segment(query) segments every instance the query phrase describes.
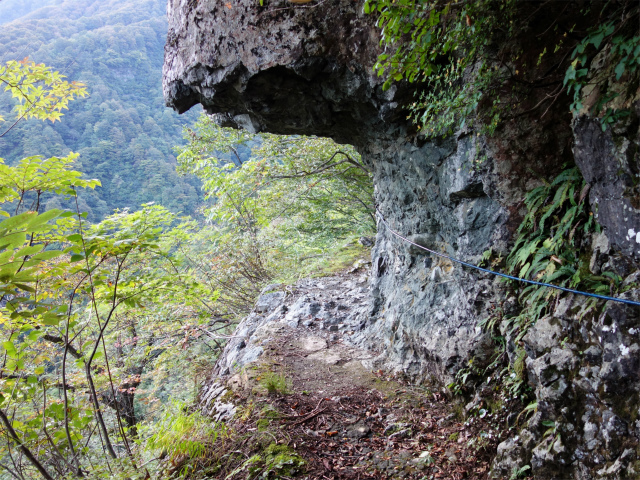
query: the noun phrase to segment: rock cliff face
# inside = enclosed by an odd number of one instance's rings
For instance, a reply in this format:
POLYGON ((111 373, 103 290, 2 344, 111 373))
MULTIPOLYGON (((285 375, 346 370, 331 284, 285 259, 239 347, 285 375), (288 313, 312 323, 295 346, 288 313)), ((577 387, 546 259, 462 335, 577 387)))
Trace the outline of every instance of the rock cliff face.
MULTIPOLYGON (((168 0, 169 32, 165 53, 164 90, 167 104, 181 112, 200 102, 209 113, 219 114, 222 123, 256 131, 327 136, 356 146, 374 173, 376 203, 389 226, 417 243, 477 264, 484 249, 506 253, 521 217, 523 193, 559 172, 564 164, 575 160, 591 187, 588 198, 607 234, 594 239, 592 264, 595 271, 607 263, 632 286, 640 252, 640 202, 637 188, 640 163, 638 151, 638 107, 625 126, 602 133, 598 121, 583 116, 572 121, 564 102, 543 119, 525 115, 506 124, 491 140, 462 132, 448 140, 426 142, 412 132, 402 108, 411 91, 401 84, 385 92, 371 70, 378 52, 378 34, 370 17, 363 15, 361 2, 341 0, 296 6, 286 3, 261 6, 254 0, 239 0, 230 4, 217 0, 168 0)), ((640 309, 609 304, 600 317, 589 316, 580 300, 569 298, 525 336, 526 372, 538 402, 538 410, 524 431, 501 445, 494 472, 509 477, 512 468, 530 464, 535 478, 623 478, 636 460, 640 424, 636 424, 640 360, 640 309), (554 422, 559 437, 550 437, 543 423, 554 422)), ((490 340, 478 325, 493 305, 509 306, 499 281, 432 257, 400 241, 380 222, 372 259, 369 309, 359 319, 351 341, 375 352, 384 368, 400 371, 418 381, 433 380, 447 384, 472 356, 480 365, 490 356, 490 340)), ((633 289, 625 295, 638 299, 638 291, 633 289)))
POLYGON ((599 121, 586 115, 579 116, 574 122, 575 142, 574 152, 575 160, 587 182, 591 185, 590 200, 599 221, 607 230, 607 235, 615 249, 625 255, 640 259, 640 153, 640 126, 638 122, 640 115, 640 99, 631 106, 632 115, 603 132, 599 121))
MULTIPOLYGON (((355 145, 374 172, 379 210, 394 229, 466 260, 476 261, 489 246, 504 250, 509 239, 509 219, 534 175, 524 175, 517 161, 495 164, 492 149, 511 159, 517 149, 533 170, 544 170, 550 158, 523 140, 531 135, 525 121, 513 137, 523 143, 509 142, 488 146, 483 140, 466 134, 440 143, 422 142, 414 135, 402 109, 411 90, 402 86, 382 91, 382 81, 371 72, 378 52, 378 34, 371 17, 363 15, 361 4, 343 0, 311 7, 278 6, 260 7, 251 0, 236 2, 230 8, 220 1, 179 2, 171 0, 168 5, 169 29, 165 56, 164 89, 167 104, 181 112, 200 102, 210 114, 218 114, 222 122, 254 131, 331 136, 338 141, 355 145), (481 170, 474 167, 475 159, 488 157, 481 170)), ((401 244, 382 227, 373 252, 372 307, 356 340, 379 350, 387 365, 419 378, 434 375, 440 381, 449 382, 457 369, 486 341, 476 324, 490 295, 491 278, 480 281, 475 274, 429 258, 401 244)), ((566 141, 551 128, 542 137, 556 146, 566 141)))
POLYGON ((168 6, 169 28, 165 57, 164 90, 168 105, 182 113, 198 102, 210 113, 222 113, 228 123, 256 131, 261 130, 284 134, 309 133, 336 138, 343 142, 358 143, 365 142, 384 126, 384 112, 392 112, 395 104, 374 79, 370 68, 378 53, 375 28, 371 18, 364 15, 356 2, 331 2, 319 8, 304 7, 294 8, 288 5, 261 7, 255 1, 247 0, 227 4, 218 1, 202 0, 197 2, 170 0, 168 6))

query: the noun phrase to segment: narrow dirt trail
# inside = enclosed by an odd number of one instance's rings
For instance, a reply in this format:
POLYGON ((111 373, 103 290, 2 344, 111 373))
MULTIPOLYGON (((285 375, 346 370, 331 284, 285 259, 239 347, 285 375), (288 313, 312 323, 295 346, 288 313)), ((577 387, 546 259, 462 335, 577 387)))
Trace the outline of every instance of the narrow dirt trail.
POLYGON ((222 376, 211 381, 202 396, 203 408, 215 418, 224 419, 234 432, 233 438, 218 454, 242 452, 236 460, 227 462, 213 478, 230 479, 264 478, 355 479, 379 478, 436 479, 487 478, 504 418, 488 409, 464 422, 464 407, 441 393, 409 384, 372 366, 376 353, 362 350, 349 343, 348 338, 359 326, 367 301, 364 272, 352 272, 326 278, 305 280, 292 287, 273 286, 274 293, 265 293, 258 302, 255 313, 240 325, 217 366, 222 376), (285 445, 292 457, 285 463, 293 468, 279 467, 262 454, 266 443, 285 445), (251 470, 245 458, 259 458, 253 463, 260 466, 251 470))

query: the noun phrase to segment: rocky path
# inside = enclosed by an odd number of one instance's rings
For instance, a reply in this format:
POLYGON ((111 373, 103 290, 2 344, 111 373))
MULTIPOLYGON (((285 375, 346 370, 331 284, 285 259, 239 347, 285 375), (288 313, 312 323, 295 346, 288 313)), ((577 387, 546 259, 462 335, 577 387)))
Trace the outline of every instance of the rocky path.
POLYGON ((372 366, 376 353, 361 350, 349 342, 350 336, 360 328, 367 309, 366 273, 356 270, 328 278, 304 280, 292 287, 276 285, 267 288, 257 303, 255 311, 240 324, 216 366, 216 371, 201 395, 201 409, 214 419, 226 422, 230 434, 219 442, 213 455, 216 474, 207 478, 235 479, 264 478, 356 479, 378 478, 435 479, 487 478, 503 419, 481 404, 476 407, 478 414, 463 422, 464 407, 451 401, 441 392, 408 385, 400 379, 372 366))

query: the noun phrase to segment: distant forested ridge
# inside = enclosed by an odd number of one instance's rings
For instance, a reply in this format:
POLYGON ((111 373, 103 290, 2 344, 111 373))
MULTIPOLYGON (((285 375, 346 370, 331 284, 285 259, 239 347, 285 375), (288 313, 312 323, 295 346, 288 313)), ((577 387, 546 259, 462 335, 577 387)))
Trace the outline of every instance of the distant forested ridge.
MULTIPOLYGON (((194 214, 202 197, 199 184, 195 177, 181 177, 176 174, 173 147, 182 142, 182 126, 195 120, 197 111, 180 116, 164 106, 161 87, 161 72, 166 35, 165 0, 0 0, 0 62, 25 58, 46 64, 66 75, 68 79, 86 83, 90 96, 72 103, 61 122, 43 124, 36 120, 22 121, 0 139, 0 155, 8 164, 31 155, 58 156, 72 151, 80 153, 77 169, 102 182, 102 188, 82 194, 80 208, 89 212, 91 220, 97 221, 117 208, 138 209, 142 203, 157 202, 176 212, 194 214)), ((0 108, 6 114, 12 103, 4 92, 0 96, 0 108)), ((59 207, 60 199, 50 197, 46 208, 59 207)), ((0 124, 0 134, 10 126, 11 122, 0 124)))

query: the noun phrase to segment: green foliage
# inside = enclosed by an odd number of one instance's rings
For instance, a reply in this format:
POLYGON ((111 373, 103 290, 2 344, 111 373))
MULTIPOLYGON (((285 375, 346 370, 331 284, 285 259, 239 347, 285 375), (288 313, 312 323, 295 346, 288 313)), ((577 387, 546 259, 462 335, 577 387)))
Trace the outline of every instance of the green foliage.
POLYGON ((529 465, 525 465, 525 466, 518 468, 519 467, 514 467, 509 480, 516 480, 521 478, 525 478, 529 475, 528 473, 531 467, 529 465))
MULTIPOLYGON (((31 118, 46 119, 54 122, 60 119, 63 109, 68 109, 69 101, 76 97, 85 97, 87 93, 84 84, 74 81, 70 83, 64 80, 65 76, 42 64, 37 64, 26 58, 20 62, 14 61, 7 62, 5 66, 0 66, 0 84, 4 85, 4 90, 10 93, 13 98, 17 100, 18 104, 15 108, 16 116, 20 118, 31 118)), ((0 115, 0 121, 4 120, 0 115)))
POLYGON ((466 366, 460 369, 456 373, 455 378, 453 382, 447 385, 447 387, 452 393, 456 395, 460 395, 465 392, 465 391, 468 386, 469 378, 478 376, 480 370, 476 367, 475 362, 475 358, 471 358, 468 362, 466 366))
POLYGON ((603 132, 609 124, 629 114, 628 108, 615 108, 614 104, 623 105, 635 95, 640 71, 640 36, 637 32, 637 18, 640 13, 640 8, 636 5, 624 5, 605 16, 605 20, 591 28, 585 38, 577 44, 571 55, 572 61, 565 74, 564 85, 572 96, 571 110, 576 114, 584 108, 585 96, 589 98, 589 113, 594 116, 600 116, 603 132), (595 61, 596 57, 600 57, 600 62, 595 61))
POLYGON ((526 353, 522 347, 516 350, 514 363, 513 364, 513 371, 517 380, 521 382, 525 381, 526 371, 526 363, 525 365, 526 353))
MULTIPOLYGON (((504 117, 515 117, 528 88, 552 86, 546 99, 554 101, 565 88, 573 97, 572 109, 575 113, 582 108, 583 97, 587 86, 592 97, 591 113, 596 116, 604 109, 601 119, 604 128, 628 113, 627 107, 612 106, 611 101, 622 96, 621 106, 635 94, 640 56, 640 37, 637 33, 637 20, 640 8, 631 0, 597 6, 588 2, 580 11, 577 19, 568 19, 570 27, 560 27, 561 21, 556 16, 565 14, 565 10, 555 12, 554 4, 531 8, 531 4, 509 0, 485 0, 470 2, 395 0, 366 0, 364 13, 376 15, 384 50, 374 67, 378 75, 387 75, 383 86, 386 90, 392 83, 404 80, 421 84, 416 92, 416 100, 409 105, 412 119, 425 136, 451 135, 454 131, 473 128, 480 133, 492 134, 504 117), (606 51, 610 65, 610 75, 598 76, 596 71, 603 66, 591 62, 597 54, 606 51), (564 81, 549 76, 558 68, 565 72, 564 81), (539 45, 531 45, 529 37, 543 39, 539 45), (577 35, 584 35, 581 40, 568 43, 577 35), (579 24, 589 25, 586 30, 580 30, 579 24), (567 48, 573 48, 573 55, 569 58, 567 48), (543 8, 551 12, 545 17, 543 8), (537 57, 537 62, 532 62, 530 57, 537 57)), ((530 112, 545 104, 546 98, 533 108, 521 109, 522 114, 530 112)))
MULTIPOLYGON (((497 67, 489 58, 489 51, 500 38, 508 37, 513 27, 514 0, 487 0, 455 3, 440 1, 417 2, 413 0, 367 0, 364 7, 365 13, 377 13, 378 19, 377 24, 381 31, 381 42, 386 51, 380 55, 374 69, 378 75, 387 75, 384 85, 385 90, 393 81, 426 82, 415 102, 410 105, 413 120, 427 136, 448 135, 458 128, 471 127, 481 101, 488 95, 496 96, 495 86, 509 77, 507 69, 497 67)), ((497 125, 498 102, 496 98, 481 126, 491 133, 497 125)))
MULTIPOLYGON (((564 171, 552 181, 530 191, 524 201, 527 211, 517 232, 515 244, 506 259, 494 255, 492 251, 483 253, 483 261, 496 270, 505 269, 514 276, 597 294, 614 296, 628 287, 622 287, 622 278, 607 270, 595 275, 590 269, 592 237, 602 231, 586 201, 589 187, 584 181, 578 169, 574 167, 564 171)), ((450 387, 454 393, 463 393, 470 377, 484 378, 495 373, 501 384, 502 394, 510 398, 526 399, 527 393, 525 360, 527 355, 519 345, 531 326, 544 316, 552 313, 564 292, 543 286, 525 284, 508 280, 510 289, 518 296, 519 308, 509 309, 518 312, 507 315, 503 306, 494 306, 489 315, 481 324, 482 329, 496 336, 497 350, 494 360, 483 371, 475 371, 471 362, 467 368, 461 370, 450 387), (500 331, 516 345, 511 363, 498 372, 499 367, 507 362, 505 339, 500 331)), ((603 303, 594 298, 589 298, 576 314, 581 318, 589 314, 595 314, 603 303)), ((537 407, 537 403, 530 403, 518 417, 532 413, 537 407)), ((559 345, 564 346, 565 338, 559 345)))
MULTIPOLYGON (((228 321, 219 318, 212 304, 217 296, 177 253, 193 222, 183 221, 163 207, 149 204, 137 212, 119 211, 93 226, 79 210, 78 191, 95 189, 101 183, 84 179, 81 173, 72 169, 77 154, 60 157, 29 156, 12 167, 0 162, 0 213, 5 219, 0 222, 0 388, 0 461, 16 476, 31 478, 38 474, 48 479, 89 474, 93 477, 132 478, 136 469, 136 458, 145 455, 131 446, 142 414, 151 422, 156 414, 149 408, 166 400, 174 392, 190 397, 183 381, 193 376, 191 356, 214 359, 221 345, 211 347, 204 338, 214 330, 228 329, 228 321), (46 195, 75 206, 75 211, 52 209, 42 212, 46 195), (164 375, 156 362, 162 357, 174 360, 163 364, 164 375), (166 381, 178 375, 182 381, 166 381)), ((197 419, 189 416, 181 426, 194 429, 197 419)), ((23 78, 37 77, 25 62, 23 78)), ((35 116, 48 119, 48 111, 35 116)), ((198 448, 193 443, 183 448, 198 448)))
POLYGON ((538 404, 536 401, 530 403, 520 412, 516 418, 516 423, 517 425, 520 420, 520 419, 524 414, 525 418, 530 415, 532 415, 537 412, 538 404))
POLYGON ((307 463, 288 446, 272 443, 260 454, 251 457, 229 475, 225 478, 230 478, 244 470, 248 472, 251 478, 277 479, 285 477, 288 478, 301 472, 307 463))
MULTIPOLYGON (((552 181, 530 191, 525 197, 526 215, 517 231, 515 244, 503 264, 502 258, 492 260, 491 251, 482 257, 495 268, 506 268, 508 273, 522 278, 603 295, 616 295, 622 288, 622 279, 612 272, 604 271, 597 275, 590 272, 590 245, 593 235, 601 231, 586 201, 589 187, 584 181, 578 169, 574 167, 564 171, 552 181)), ((496 307, 482 324, 483 330, 494 333, 499 329, 506 329, 505 334, 518 346, 530 327, 545 315, 552 313, 558 301, 565 293, 555 289, 536 285, 525 285, 518 282, 508 281, 519 301, 518 313, 507 316, 501 307, 496 307)), ((504 390, 513 399, 526 391, 525 362, 526 355, 523 349, 516 348, 514 361, 499 373, 504 390)), ((580 317, 596 311, 598 300, 591 297, 579 311, 580 317)), ((501 360, 506 359, 504 338, 495 361, 483 373, 497 367, 501 360)), ((536 408, 538 404, 532 404, 519 415, 527 413, 536 408)))
MULTIPOLYGON (((48 446, 70 456, 82 444, 88 458, 102 458, 102 449, 93 435, 98 427, 103 441, 116 434, 127 444, 127 434, 134 435, 143 406, 136 407, 136 396, 142 395, 146 406, 165 400, 170 392, 162 378, 182 376, 171 388, 186 394, 184 379, 192 375, 188 358, 198 351, 211 321, 211 310, 198 297, 215 302, 215 292, 208 291, 169 251, 175 244, 176 218, 161 206, 147 205, 136 213, 118 212, 96 225, 83 225, 82 216, 51 210, 41 214, 29 211, 9 217, 0 224, 1 290, 6 301, 0 313, 4 340, 2 344, 3 361, 0 394, 5 400, 1 408, 11 412, 13 426, 20 435, 22 445, 47 459, 57 473, 63 475, 68 467, 59 457, 48 457, 47 449, 38 451, 42 427, 49 429, 48 446), (175 363, 164 362, 162 368, 167 374, 155 371, 156 360, 171 357, 175 363), (155 383, 166 391, 164 398, 152 387, 155 383), (83 392, 92 391, 93 405, 83 392), (68 385, 64 393, 53 385, 68 385), (43 407, 33 409, 32 402, 43 407), (58 410, 67 413, 60 417, 58 410)), ((77 173, 60 168, 58 177, 48 177, 47 189, 73 195, 77 193, 69 187, 76 181, 91 186, 92 182, 79 180, 77 173)), ((38 177, 41 167, 22 170, 33 174, 19 184, 3 184, 5 197, 11 200, 25 195, 17 189, 28 185, 44 188, 38 177)), ((128 454, 116 461, 122 473, 130 467, 127 458, 134 453, 127 447, 128 454)), ((15 172, 7 166, 5 178, 16 178, 15 172)), ((0 449, 0 456, 11 455, 11 450, 0 449)), ((113 457, 118 456, 114 448, 106 447, 113 457)), ((34 167, 37 159, 29 159, 29 166, 34 167)))
POLYGON ((189 413, 187 407, 184 403, 174 402, 170 408, 166 408, 161 419, 148 427, 148 433, 153 433, 145 441, 145 448, 157 454, 161 453, 168 456, 170 460, 187 456, 194 459, 204 456, 209 448, 216 442, 219 437, 223 437, 229 433, 223 423, 218 424, 214 423, 197 411, 189 413))
MULTIPOLYGON (((88 211, 88 220, 98 222, 117 208, 135 210, 143 203, 156 202, 176 213, 196 215, 203 198, 199 182, 193 176, 183 177, 175 172, 175 159, 172 148, 181 142, 181 128, 197 119, 197 109, 181 116, 164 106, 161 84, 164 45, 167 33, 166 4, 163 0, 99 0, 88 3, 83 0, 55 1, 55 7, 42 8, 48 2, 42 2, 32 14, 3 25, 0 34, 4 59, 20 60, 26 55, 37 64, 44 63, 55 67, 69 79, 85 84, 88 96, 81 101, 70 103, 63 122, 42 124, 32 119, 21 121, 3 137, 2 155, 8 165, 15 165, 20 159, 36 155, 47 157, 65 157, 71 152, 79 153, 74 169, 81 171, 89 178, 99 178, 103 184, 94 190, 87 191, 78 199, 81 211, 88 211)), ((0 135, 13 124, 11 92, 0 93, 0 113, 7 121, 0 124, 0 135)), ((25 0, 3 0, 0 4, 0 17, 23 10, 25 0)), ((43 200, 45 208, 74 209, 73 205, 54 195, 47 195, 43 200)))
POLYGON ((290 382, 284 374, 270 371, 266 371, 259 376, 259 385, 265 389, 269 395, 287 395, 290 391, 290 382))
MULTIPOLYGON (((524 198, 527 212, 518 230, 515 245, 506 260, 507 271, 519 277, 600 294, 609 294, 619 286, 621 280, 617 275, 607 272, 594 276, 589 270, 589 256, 585 254, 591 235, 601 230, 585 201, 588 188, 576 167, 566 170, 550 183, 534 189, 524 198)), ((520 303, 524 308, 518 316, 507 320, 512 325, 512 332, 517 331, 516 342, 526 334, 527 328, 552 309, 553 302, 560 294, 558 290, 532 285, 519 288, 520 303)))
POLYGON ((548 446, 547 451, 548 452, 552 449, 555 442, 560 439, 560 423, 550 420, 542 421, 542 426, 547 427, 543 434, 543 438, 548 442, 548 446))
POLYGON ((17 202, 15 207, 16 212, 25 209, 36 211, 40 209, 41 199, 49 194, 66 195, 75 196, 75 188, 89 188, 93 189, 101 185, 100 181, 83 179, 81 172, 70 170, 78 155, 72 153, 65 157, 53 157, 45 159, 39 156, 28 157, 23 159, 15 166, 11 167, 4 164, 4 159, 0 159, 0 202, 17 202), (25 204, 29 200, 33 203, 29 206, 25 204))
POLYGON ((373 207, 371 175, 353 147, 337 144, 326 138, 262 134, 258 137, 246 131, 220 127, 208 116, 202 115, 193 129, 185 129, 185 139, 189 142, 187 146, 178 149, 178 170, 183 173, 194 173, 201 179, 208 197, 215 200, 207 215, 209 219, 218 223, 239 223, 248 231, 251 221, 244 216, 250 213, 259 227, 278 222, 283 225, 278 228, 287 238, 298 232, 325 237, 346 236, 353 233, 370 232, 375 223, 371 213, 373 207))
POLYGON ((281 475, 289 476, 299 472, 306 463, 300 456, 296 455, 292 449, 284 445, 271 444, 266 448, 264 453, 265 457, 265 471, 263 474, 263 478, 268 478, 270 473, 276 477, 276 478, 281 475))
POLYGON ((216 266, 213 282, 220 286, 221 295, 237 290, 245 300, 233 308, 243 311, 252 304, 256 292, 279 271, 280 279, 291 280, 312 273, 320 258, 334 258, 347 240, 374 232, 372 179, 368 170, 352 147, 336 144, 328 139, 301 136, 289 137, 265 134, 256 136, 247 132, 219 127, 210 117, 202 116, 194 128, 185 130, 185 137, 189 143, 178 150, 179 171, 196 174, 201 180, 212 205, 205 213, 212 225, 207 231, 211 248, 210 262, 216 266))
POLYGON ((374 68, 380 76, 386 72, 388 77, 384 85, 388 89, 392 81, 407 80, 411 82, 424 81, 433 75, 443 73, 447 76, 458 74, 463 71, 485 52, 481 49, 491 38, 492 32, 505 17, 493 18, 488 12, 509 11, 511 2, 496 2, 484 1, 456 4, 438 1, 418 2, 411 0, 392 1, 386 0, 367 0, 364 7, 365 13, 377 12, 378 16, 377 26, 381 29, 381 43, 393 52, 380 55, 374 68), (457 50, 464 54, 450 60, 443 69, 441 57, 453 57, 457 50))

